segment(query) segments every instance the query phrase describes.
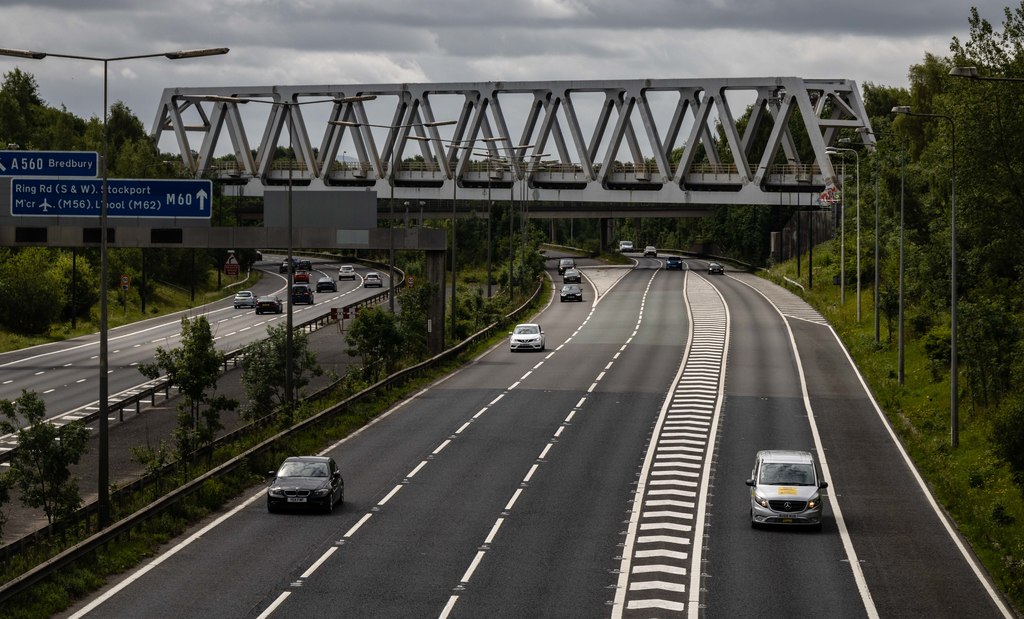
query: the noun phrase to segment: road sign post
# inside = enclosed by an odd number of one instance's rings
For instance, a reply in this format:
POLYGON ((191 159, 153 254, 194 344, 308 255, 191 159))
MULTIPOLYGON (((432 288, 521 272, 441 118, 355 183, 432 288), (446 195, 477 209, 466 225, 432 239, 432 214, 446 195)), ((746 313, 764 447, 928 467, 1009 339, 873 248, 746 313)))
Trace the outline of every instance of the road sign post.
MULTIPOLYGON (((150 179, 109 179, 108 184, 108 217, 184 218, 210 219, 212 210, 212 180, 150 179)), ((46 216, 99 217, 103 195, 101 180, 79 180, 44 178, 12 178, 11 183, 11 216, 46 216)))

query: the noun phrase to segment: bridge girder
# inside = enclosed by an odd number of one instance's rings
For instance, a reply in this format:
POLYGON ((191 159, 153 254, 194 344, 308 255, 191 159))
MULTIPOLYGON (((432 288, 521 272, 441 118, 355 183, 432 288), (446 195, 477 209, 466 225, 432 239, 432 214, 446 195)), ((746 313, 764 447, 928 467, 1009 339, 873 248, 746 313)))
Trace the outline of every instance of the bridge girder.
MULTIPOLYGON (((397 200, 445 200, 464 189, 493 189, 500 194, 528 196, 539 202, 610 203, 630 206, 673 205, 696 212, 709 205, 736 204, 800 205, 838 179, 825 149, 836 142, 840 129, 871 128, 856 83, 849 79, 735 78, 284 86, 169 88, 163 92, 151 133, 158 144, 165 133, 172 133, 184 166, 197 178, 215 178, 244 187, 245 195, 261 195, 264 187, 291 184, 295 191, 330 188, 376 190, 379 196, 394 195, 397 200), (375 95, 372 101, 333 102, 316 149, 303 115, 305 101, 375 95), (253 152, 237 99, 265 101, 267 116, 257 149, 253 152), (451 137, 443 138, 438 128, 434 102, 453 97, 459 104, 451 137), (519 132, 512 133, 505 102, 529 100, 519 132), (379 149, 368 110, 378 115, 391 109, 391 122, 379 149), (296 159, 287 167, 275 166, 275 154, 286 131, 296 159), (812 156, 801 161, 794 124, 799 117, 812 156), (216 161, 221 138, 226 131, 235 161, 216 161), (742 128, 730 100, 746 99, 743 112, 751 112, 742 128), (337 159, 347 133, 355 156, 337 159), (600 100, 589 119, 580 114, 581 101, 593 107, 600 100), (408 161, 406 150, 417 149, 422 161, 408 161), (476 150, 486 152, 492 159, 462 155, 476 150), (203 136, 197 150, 189 136, 194 132, 203 136), (673 164, 673 151, 681 147, 683 156, 673 164), (346 121, 359 126, 342 126, 329 121, 346 121), (549 149, 553 159, 537 159, 549 149), (583 132, 592 126, 589 140, 583 132)), ((855 134, 862 144, 874 144, 871 132, 855 134)))

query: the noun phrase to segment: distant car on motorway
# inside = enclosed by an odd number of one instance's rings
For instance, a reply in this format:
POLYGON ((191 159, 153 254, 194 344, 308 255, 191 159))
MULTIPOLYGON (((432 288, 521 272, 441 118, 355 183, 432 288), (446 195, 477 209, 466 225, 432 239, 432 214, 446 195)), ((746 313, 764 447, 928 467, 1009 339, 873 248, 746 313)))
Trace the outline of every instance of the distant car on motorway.
POLYGON ((582 282, 582 277, 580 271, 576 269, 567 269, 563 274, 563 283, 574 283, 578 284, 582 282))
POLYGON ((543 351, 545 348, 545 339, 544 332, 539 324, 531 323, 517 324, 510 333, 510 350, 513 352, 520 350, 536 350, 543 351))
POLYGON ((804 525, 821 529, 823 505, 821 490, 828 487, 827 483, 819 478, 811 452, 805 451, 781 450, 764 450, 757 452, 750 478, 745 482, 750 488, 750 507, 751 525, 754 529, 761 525, 775 524, 782 525, 804 525))
POLYGON ((682 270, 682 258, 678 256, 667 256, 665 264, 665 268, 668 270, 682 270))
POLYGON ((243 307, 254 308, 256 307, 257 298, 251 290, 244 290, 235 294, 233 302, 235 309, 243 307))
POLYGON ((560 258, 558 266, 558 272, 560 275, 564 274, 567 270, 576 268, 576 264, 574 258, 560 258))
POLYGON ((255 314, 271 313, 280 314, 283 310, 283 302, 278 296, 260 296, 257 300, 255 314))
POLYGON ((327 275, 318 279, 316 286, 316 292, 337 292, 337 285, 333 279, 327 275))
POLYGON ((708 274, 720 274, 718 275, 724 274, 724 267, 719 263, 715 262, 711 262, 708 266, 708 274))
POLYGON ((274 477, 267 490, 267 510, 271 513, 286 509, 300 509, 317 508, 329 513, 333 511, 335 505, 344 502, 345 483, 341 471, 333 458, 316 456, 287 457, 276 472, 268 472, 274 477))
MULTIPOLYGON (((279 268, 279 273, 287 273, 289 270, 289 260, 287 259, 283 260, 279 268)), ((291 263, 292 268, 293 272, 296 264, 296 261, 292 258, 291 263)))
POLYGON ((340 281, 346 279, 355 280, 356 276, 356 271, 352 265, 342 265, 339 267, 338 280, 340 281))
POLYGON ((577 283, 571 283, 569 284, 564 284, 560 291, 560 302, 571 301, 583 301, 583 294, 581 285, 577 283))
POLYGON ((382 287, 383 283, 380 274, 373 272, 366 274, 363 283, 363 287, 382 287))
POLYGON ((308 284, 296 284, 292 286, 291 297, 292 304, 305 304, 314 305, 314 296, 313 291, 308 284))
POLYGON ((657 257, 657 251, 655 246, 649 245, 645 247, 643 255, 645 257, 657 257))
POLYGON ((310 275, 308 271, 304 271, 300 270, 293 275, 293 281, 297 283, 309 283, 310 275))
POLYGON ((619 252, 629 252, 633 251, 633 245, 632 241, 619 241, 619 252))
POLYGON ((298 270, 302 270, 309 271, 313 270, 312 264, 309 259, 299 259, 297 262, 296 267, 298 270))

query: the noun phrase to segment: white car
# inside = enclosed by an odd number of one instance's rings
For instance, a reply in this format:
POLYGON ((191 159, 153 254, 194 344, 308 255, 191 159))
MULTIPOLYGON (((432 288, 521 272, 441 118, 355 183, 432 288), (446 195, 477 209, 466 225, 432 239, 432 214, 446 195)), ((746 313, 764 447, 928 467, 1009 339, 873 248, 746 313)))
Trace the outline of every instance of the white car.
POLYGON ((619 241, 619 252, 629 252, 633 251, 633 245, 632 241, 619 241))
POLYGON ((537 324, 531 323, 517 324, 514 329, 510 333, 510 351, 514 352, 518 350, 536 350, 541 351, 545 350, 545 338, 543 329, 537 324))
POLYGON ((380 274, 373 272, 367 274, 364 278, 363 283, 363 287, 382 287, 383 283, 380 274))
POLYGON ((351 265, 341 265, 339 269, 338 278, 339 281, 346 279, 356 280, 356 273, 354 267, 351 265))
POLYGON ((252 308, 256 308, 257 299, 256 295, 254 295, 252 291, 246 290, 240 291, 234 296, 234 307, 237 308, 245 307, 252 308))

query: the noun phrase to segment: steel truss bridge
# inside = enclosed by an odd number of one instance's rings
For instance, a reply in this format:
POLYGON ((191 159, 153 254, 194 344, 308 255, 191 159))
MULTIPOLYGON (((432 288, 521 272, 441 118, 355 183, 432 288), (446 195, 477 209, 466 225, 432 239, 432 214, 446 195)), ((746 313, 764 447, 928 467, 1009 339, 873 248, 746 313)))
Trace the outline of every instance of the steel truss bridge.
POLYGON ((159 145, 166 132, 172 134, 183 164, 197 178, 213 178, 238 187, 246 195, 261 195, 266 187, 291 186, 295 191, 332 189, 376 191, 378 196, 417 201, 477 200, 508 195, 530 199, 532 217, 606 216, 615 204, 615 216, 642 215, 682 216, 705 213, 710 206, 729 204, 805 205, 838 178, 825 148, 835 144, 842 129, 864 144, 873 144, 872 133, 852 131, 870 126, 856 83, 848 79, 742 78, 392 84, 176 88, 164 89, 151 134, 159 145), (242 118, 265 117, 258 143, 250 138, 242 118), (801 161, 794 132, 802 129, 814 156, 801 161), (315 108, 323 119, 313 128, 320 144, 315 148, 305 116, 315 108), (279 148, 291 146, 295 158, 275 160, 279 148), (513 127, 511 110, 518 102, 520 123, 513 127), (671 162, 673 150, 682 148, 682 158, 671 162), (736 119, 751 111, 742 129, 736 119))

